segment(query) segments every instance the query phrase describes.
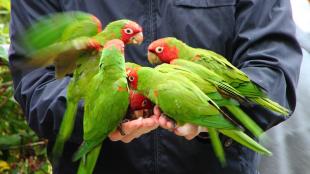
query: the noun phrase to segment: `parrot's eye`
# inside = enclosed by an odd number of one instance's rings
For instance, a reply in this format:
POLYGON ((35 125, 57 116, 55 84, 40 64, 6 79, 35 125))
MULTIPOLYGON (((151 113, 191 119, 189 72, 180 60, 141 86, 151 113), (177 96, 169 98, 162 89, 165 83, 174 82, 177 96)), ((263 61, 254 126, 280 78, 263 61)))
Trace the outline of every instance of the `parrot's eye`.
POLYGON ((157 52, 155 53, 162 53, 164 49, 163 47, 156 47, 155 51, 157 52))
POLYGON ((147 99, 144 99, 142 103, 142 107, 145 107, 147 104, 147 99))
POLYGON ((128 79, 131 83, 132 82, 136 79, 132 76, 129 76, 128 79))
POLYGON ((131 28, 127 28, 123 30, 125 31, 124 32, 127 34, 133 34, 133 30, 131 28))

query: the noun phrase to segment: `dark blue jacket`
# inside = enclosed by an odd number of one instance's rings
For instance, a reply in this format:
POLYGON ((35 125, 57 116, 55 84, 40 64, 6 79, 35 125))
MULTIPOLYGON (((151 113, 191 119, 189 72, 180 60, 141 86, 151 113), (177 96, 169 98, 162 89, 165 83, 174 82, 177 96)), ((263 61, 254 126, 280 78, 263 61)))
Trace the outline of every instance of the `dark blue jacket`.
MULTIPOLYGON (((54 80, 54 68, 27 69, 23 66, 24 52, 17 40, 27 27, 44 15, 61 11, 79 10, 89 12, 97 16, 104 25, 116 19, 127 18, 136 21, 144 27, 145 42, 140 46, 131 46, 126 51, 127 60, 144 65, 149 65, 146 58, 146 48, 150 42, 161 37, 172 36, 176 37, 195 47, 207 48, 223 55, 236 66, 250 76, 252 80, 265 89, 270 97, 293 111, 296 103, 295 90, 297 82, 301 60, 301 52, 298 44, 295 39, 295 27, 292 20, 290 4, 290 0, 107 0, 101 1, 95 0, 12 0, 10 64, 14 79, 15 97, 22 107, 29 125, 38 135, 49 139, 48 152, 50 150, 60 125, 66 104, 66 87, 70 79, 69 76, 60 80, 54 80)), ((259 155, 223 137, 228 164, 225 168, 221 167, 214 155, 209 141, 196 138, 190 142, 163 129, 157 129, 128 144, 106 140, 94 173, 117 174, 123 173, 162 174, 181 174, 194 173, 217 174, 250 174, 259 173, 256 169, 259 155)), ((59 165, 53 165, 54 174, 66 174, 75 173, 77 164, 71 163, 71 156, 82 141, 82 121, 83 106, 81 102, 73 136, 66 145, 64 154, 59 165)), ((284 120, 284 118, 267 111, 257 106, 244 109, 266 130, 284 120)))

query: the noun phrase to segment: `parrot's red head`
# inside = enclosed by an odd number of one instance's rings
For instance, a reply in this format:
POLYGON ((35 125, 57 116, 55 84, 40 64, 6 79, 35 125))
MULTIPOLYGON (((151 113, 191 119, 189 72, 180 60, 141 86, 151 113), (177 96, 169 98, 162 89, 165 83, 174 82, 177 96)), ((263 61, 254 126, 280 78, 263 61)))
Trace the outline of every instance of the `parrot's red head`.
POLYGON ((132 111, 144 109, 151 109, 152 107, 152 103, 149 99, 142 95, 132 90, 130 90, 130 108, 132 111))
POLYGON ((138 75, 137 71, 141 68, 139 67, 135 67, 137 68, 128 68, 126 69, 127 77, 130 89, 135 90, 137 90, 138 84, 138 75))
POLYGON ((148 49, 148 59, 151 64, 155 64, 168 63, 173 60, 178 58, 179 54, 179 51, 177 47, 171 44, 169 44, 170 41, 174 39, 175 38, 163 38, 152 42, 149 46, 148 49))
POLYGON ((92 20, 97 24, 98 33, 100 33, 102 30, 102 25, 100 21, 96 16, 92 16, 92 20))
POLYGON ((142 27, 138 24, 137 23, 132 21, 128 21, 123 27, 121 31, 121 40, 126 44, 141 44, 143 41, 143 34, 142 27))
POLYGON ((116 39, 115 39, 108 41, 104 46, 105 50, 106 48, 110 48, 114 47, 120 51, 120 52, 124 53, 124 46, 125 48, 124 43, 122 40, 116 39))

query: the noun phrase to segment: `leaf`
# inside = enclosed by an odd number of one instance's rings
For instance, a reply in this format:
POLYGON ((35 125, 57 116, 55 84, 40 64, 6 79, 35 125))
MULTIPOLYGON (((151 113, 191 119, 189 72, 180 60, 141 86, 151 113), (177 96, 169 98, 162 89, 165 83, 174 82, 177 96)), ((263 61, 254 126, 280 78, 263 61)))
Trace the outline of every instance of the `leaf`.
POLYGON ((20 145, 21 141, 21 137, 19 135, 15 134, 11 135, 5 135, 0 137, 0 148, 3 149, 1 148, 6 148, 10 146, 20 145))
POLYGON ((3 62, 4 64, 8 64, 8 53, 6 49, 5 49, 3 45, 0 45, 0 62, 3 62))
POLYGON ((10 8, 11 4, 10 6, 10 0, 0 0, 0 9, 1 7, 9 11, 10 13, 10 8))

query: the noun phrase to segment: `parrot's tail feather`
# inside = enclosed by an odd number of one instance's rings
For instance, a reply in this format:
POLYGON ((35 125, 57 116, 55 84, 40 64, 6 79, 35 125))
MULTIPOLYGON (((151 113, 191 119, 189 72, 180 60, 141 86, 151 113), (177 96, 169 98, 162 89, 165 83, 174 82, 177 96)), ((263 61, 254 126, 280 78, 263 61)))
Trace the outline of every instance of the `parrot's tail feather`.
POLYGON ((55 143, 53 147, 53 161, 56 162, 57 162, 57 161, 61 156, 63 151, 65 140, 61 138, 57 138, 55 143))
POLYGON ((255 123, 251 118, 251 117, 246 114, 243 110, 238 107, 234 106, 228 106, 230 105, 226 106, 225 106, 227 110, 233 114, 235 118, 237 118, 243 126, 249 130, 254 136, 259 137, 263 132, 263 131, 260 127, 260 126, 255 123))
POLYGON ((218 131, 225 135, 231 138, 237 142, 241 144, 254 151, 264 155, 270 156, 273 154, 270 151, 258 143, 250 137, 243 132, 242 131, 234 130, 224 130, 222 129, 218 131))
POLYGON ((76 153, 74 154, 72 159, 74 162, 77 161, 85 155, 86 155, 98 145, 101 141, 97 141, 87 142, 84 141, 76 153))
POLYGON ((278 113, 283 114, 285 116, 289 116, 290 112, 287 108, 285 108, 277 103, 267 98, 252 98, 250 99, 255 101, 253 102, 255 102, 266 108, 278 113))
POLYGON ((223 167, 224 166, 226 165, 225 153, 223 148, 222 143, 219 137, 219 135, 216 129, 212 128, 208 128, 208 131, 211 141, 215 154, 219 160, 223 167))
POLYGON ((77 110, 77 102, 68 102, 68 105, 63 118, 60 128, 59 133, 57 136, 53 149, 53 153, 54 159, 58 159, 61 155, 62 154, 65 142, 69 139, 73 130, 75 119, 76 114, 77 110))
POLYGON ((220 108, 219 109, 218 105, 211 100, 209 101, 208 102, 208 103, 215 107, 216 108, 217 108, 220 113, 229 121, 237 127, 242 130, 244 130, 244 128, 232 118, 230 117, 232 116, 230 116, 220 108))
POLYGON ((78 171, 78 174, 92 174, 96 164, 96 162, 100 153, 100 151, 102 146, 101 144, 97 146, 86 155, 85 161, 81 160, 80 163, 78 171))

